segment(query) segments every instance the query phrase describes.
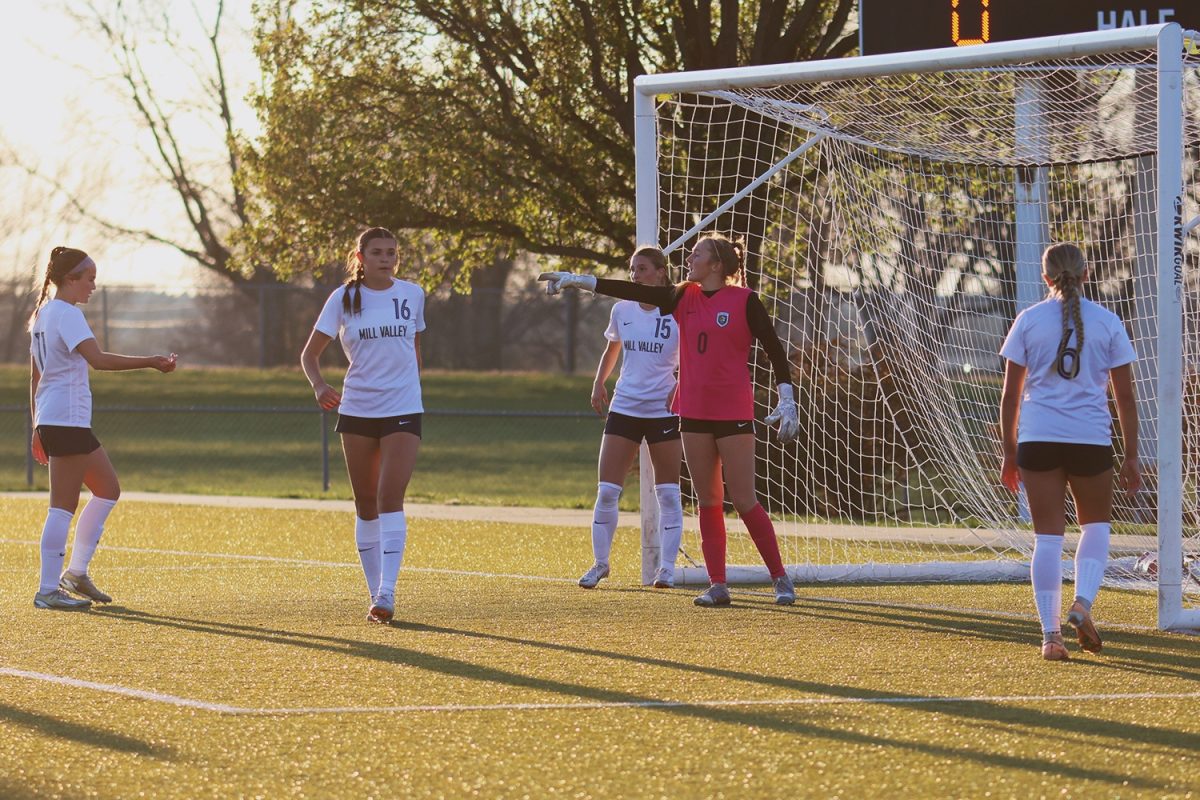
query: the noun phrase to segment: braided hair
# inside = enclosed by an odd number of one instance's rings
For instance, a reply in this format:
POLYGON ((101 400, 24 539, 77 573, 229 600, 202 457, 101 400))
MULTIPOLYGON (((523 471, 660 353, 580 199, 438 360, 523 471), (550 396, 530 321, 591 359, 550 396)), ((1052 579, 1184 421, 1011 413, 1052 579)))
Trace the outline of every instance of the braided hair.
POLYGON ((1062 335, 1056 360, 1058 373, 1065 378, 1073 378, 1078 374, 1079 362, 1078 354, 1082 349, 1084 342, 1084 327, 1081 308, 1082 284, 1087 267, 1082 251, 1077 245, 1069 243, 1060 243, 1048 247, 1043 255, 1043 274, 1051 281, 1053 294, 1062 301, 1062 335), (1075 336, 1074 358, 1068 370, 1066 358, 1073 323, 1075 336))
POLYGON ((721 233, 710 233, 700 237, 700 241, 710 241, 713 248, 714 253, 722 265, 722 274, 727 280, 733 278, 740 284, 745 285, 744 275, 745 245, 741 240, 733 240, 721 233))
POLYGON ((87 253, 81 250, 60 246, 52 248, 46 268, 45 276, 38 299, 35 305, 28 322, 28 329, 31 330, 41 308, 47 300, 51 283, 57 287, 61 286, 66 277, 88 257, 87 253))
POLYGON ((396 239, 395 235, 387 229, 380 227, 373 227, 363 231, 357 238, 356 245, 347 255, 346 269, 349 276, 344 284, 345 288, 342 300, 344 313, 358 315, 362 311, 361 287, 365 277, 365 269, 360 256, 370 241, 377 238, 396 239))

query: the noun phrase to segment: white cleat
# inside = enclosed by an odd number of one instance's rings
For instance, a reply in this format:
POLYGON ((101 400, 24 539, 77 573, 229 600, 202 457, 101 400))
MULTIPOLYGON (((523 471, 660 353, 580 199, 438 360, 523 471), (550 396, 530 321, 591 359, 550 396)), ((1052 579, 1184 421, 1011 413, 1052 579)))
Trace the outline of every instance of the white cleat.
POLYGON ((72 611, 87 610, 92 604, 91 600, 74 598, 59 588, 47 593, 36 593, 34 599, 34 607, 40 609, 48 609, 72 611))
POLYGON ((667 589, 674 588, 674 583, 673 570, 663 567, 659 567, 656 572, 652 584, 654 588, 665 588, 667 589))
POLYGON ((714 583, 702 594, 694 598, 694 604, 698 606, 709 607, 729 606, 731 603, 731 596, 725 583, 714 583))
POLYGON ((608 564, 596 563, 578 580, 578 585, 583 588, 588 589, 595 588, 602 579, 608 577, 610 573, 610 568, 608 564))
POLYGON ((775 596, 775 603, 778 605, 790 605, 794 604, 796 599, 794 585, 790 577, 785 574, 774 580, 773 585, 775 596))
POLYGON ((112 603, 112 597, 99 589, 93 582, 88 574, 77 575, 68 571, 61 574, 59 587, 61 590, 85 597, 97 603, 112 603))
POLYGON ((390 594, 380 593, 373 600, 366 619, 369 622, 380 624, 390 624, 394 615, 394 595, 390 594))

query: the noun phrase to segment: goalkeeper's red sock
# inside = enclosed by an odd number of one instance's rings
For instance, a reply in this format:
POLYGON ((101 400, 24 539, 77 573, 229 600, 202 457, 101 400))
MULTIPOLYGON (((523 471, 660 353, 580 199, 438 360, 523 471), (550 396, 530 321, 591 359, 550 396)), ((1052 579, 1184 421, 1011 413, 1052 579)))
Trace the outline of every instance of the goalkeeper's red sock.
POLYGON ((710 583, 726 583, 726 530, 722 506, 699 507, 699 517, 705 566, 709 576, 710 583))
POLYGON ((754 508, 740 516, 770 573, 772 579, 783 576, 785 572, 780 553, 776 534, 772 523, 766 511, 760 504, 756 504, 754 508))

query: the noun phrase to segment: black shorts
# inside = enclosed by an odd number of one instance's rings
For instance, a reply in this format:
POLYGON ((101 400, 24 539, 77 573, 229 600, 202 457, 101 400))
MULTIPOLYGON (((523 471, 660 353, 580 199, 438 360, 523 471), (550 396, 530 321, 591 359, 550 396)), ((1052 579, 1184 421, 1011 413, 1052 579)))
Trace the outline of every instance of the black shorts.
POLYGON ((90 454, 102 446, 93 434, 90 428, 44 425, 39 425, 36 429, 39 435, 44 451, 48 457, 60 457, 90 454))
POLYGON ((679 418, 675 416, 644 418, 626 415, 610 411, 607 416, 604 429, 605 435, 614 435, 639 443, 644 439, 649 444, 657 444, 662 442, 680 439, 679 418))
POLYGON ((1018 444, 1017 455, 1017 463, 1020 468, 1037 472, 1056 470, 1061 468, 1070 476, 1088 477, 1098 475, 1113 468, 1113 450, 1111 446, 1056 442, 1024 442, 1018 444))
POLYGON ((421 439, 422 431, 422 413, 379 418, 365 418, 339 414, 335 428, 336 432, 343 434, 350 434, 379 439, 394 433, 405 433, 414 435, 421 439))
POLYGON ((754 434, 754 420, 709 420, 681 417, 681 430, 685 433, 705 433, 710 434, 716 439, 734 435, 754 434))

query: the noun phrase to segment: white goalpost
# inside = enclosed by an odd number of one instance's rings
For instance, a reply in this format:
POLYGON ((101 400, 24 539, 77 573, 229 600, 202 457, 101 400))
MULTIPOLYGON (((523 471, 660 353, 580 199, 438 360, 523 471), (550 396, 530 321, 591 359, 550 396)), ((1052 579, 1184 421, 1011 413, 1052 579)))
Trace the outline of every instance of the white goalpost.
MULTIPOLYGON (((772 313, 791 360, 802 424, 799 441, 783 446, 758 425, 759 495, 775 521, 789 573, 799 581, 1026 581, 1033 538, 1020 501, 999 485, 998 411, 1002 369, 998 348, 1017 311, 1043 298, 1040 253, 1052 241, 1081 243, 1092 271, 1087 294, 1122 317, 1139 353, 1135 373, 1146 489, 1135 498, 1116 497, 1110 583, 1157 588, 1161 629, 1200 629, 1200 499, 1200 241, 1200 59, 1193 35, 1170 24, 891 55, 640 77, 635 82, 637 241, 662 244, 676 268, 696 235, 713 230, 743 238, 749 247, 748 279, 772 313)), ((729 581, 768 582, 752 542, 730 520, 729 581)), ((659 559, 652 479, 642 458, 643 576, 648 582, 659 559)), ((677 582, 707 582, 695 533, 685 536, 677 582)), ((754 365, 758 402, 770 402, 771 370, 760 352, 754 365)))

